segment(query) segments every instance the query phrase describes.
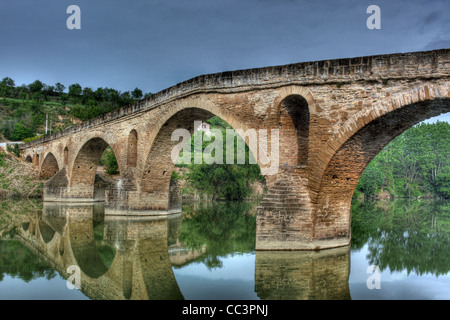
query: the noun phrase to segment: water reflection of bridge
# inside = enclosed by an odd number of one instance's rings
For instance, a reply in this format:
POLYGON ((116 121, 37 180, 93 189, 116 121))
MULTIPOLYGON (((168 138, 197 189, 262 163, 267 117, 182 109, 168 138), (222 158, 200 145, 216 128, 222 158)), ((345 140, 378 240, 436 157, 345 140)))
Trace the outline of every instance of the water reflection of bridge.
MULTIPOLYGON (((186 264, 202 255, 207 248, 196 251, 187 249, 178 241, 182 219, 181 214, 161 216, 135 217, 125 217, 106 215, 103 204, 65 204, 45 203, 43 213, 17 229, 16 238, 52 265, 63 277, 68 278, 67 267, 74 265, 80 266, 81 274, 81 291, 91 299, 115 300, 132 299, 156 300, 161 299, 184 299, 175 277, 172 267, 186 264)), ((315 252, 256 252, 255 279, 255 291, 261 299, 350 299, 348 282, 350 265, 350 247, 315 252)))

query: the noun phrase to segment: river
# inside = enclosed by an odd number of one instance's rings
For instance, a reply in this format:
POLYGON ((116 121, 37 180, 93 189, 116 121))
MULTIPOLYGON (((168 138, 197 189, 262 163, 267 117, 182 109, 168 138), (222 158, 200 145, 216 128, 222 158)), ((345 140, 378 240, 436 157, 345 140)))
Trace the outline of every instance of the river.
POLYGON ((256 203, 220 202, 212 204, 192 204, 183 206, 183 212, 167 217, 130 217, 112 216, 102 204, 51 204, 38 201, 0 201, 0 299, 72 299, 120 299, 255 300, 263 299, 304 300, 332 299, 345 300, 381 300, 450 299, 450 202, 430 200, 392 200, 388 201, 354 203, 352 211, 352 241, 349 247, 311 252, 255 252, 256 203))

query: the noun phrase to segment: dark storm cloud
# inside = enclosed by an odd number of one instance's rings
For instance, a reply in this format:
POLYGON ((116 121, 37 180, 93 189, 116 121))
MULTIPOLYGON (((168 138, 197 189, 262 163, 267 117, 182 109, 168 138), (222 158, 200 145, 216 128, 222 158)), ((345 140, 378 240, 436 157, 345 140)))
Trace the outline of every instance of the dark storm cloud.
POLYGON ((136 0, 132 1, 82 0, 39 1, 31 0, 12 1, 0 0, 0 77, 9 76, 16 80, 16 84, 29 83, 38 78, 51 85, 58 81, 67 85, 77 82, 83 86, 98 87, 112 87, 124 91, 138 87, 146 91, 155 92, 200 74, 305 61, 388 53, 425 50, 429 48, 449 47, 447 36, 450 24, 446 14, 450 8, 449 1, 368 1, 354 0, 348 1, 244 0, 136 0), (366 8, 373 3, 379 5, 382 13, 382 30, 368 30, 366 26, 366 8), (81 30, 67 30, 66 25, 66 9, 73 3, 81 8, 81 30))

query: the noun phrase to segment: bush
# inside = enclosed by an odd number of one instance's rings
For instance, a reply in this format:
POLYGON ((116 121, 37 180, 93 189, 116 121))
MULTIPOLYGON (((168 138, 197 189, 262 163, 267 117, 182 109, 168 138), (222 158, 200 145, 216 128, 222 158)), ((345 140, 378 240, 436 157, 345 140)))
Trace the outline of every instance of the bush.
POLYGON ((20 155, 19 145, 18 144, 14 144, 13 146, 9 144, 6 144, 8 152, 10 152, 17 156, 18 158, 20 155))
POLYGON ((38 135, 33 137, 23 139, 23 143, 27 143, 38 139, 43 137, 42 135, 38 135))
POLYGON ((118 174, 119 173, 117 160, 113 151, 109 146, 105 151, 101 158, 99 162, 99 165, 104 165, 106 173, 110 175, 118 174))
POLYGON ((358 191, 362 192, 366 196, 371 197, 375 196, 380 189, 383 185, 384 181, 384 175, 382 170, 374 163, 370 163, 359 180, 358 191))

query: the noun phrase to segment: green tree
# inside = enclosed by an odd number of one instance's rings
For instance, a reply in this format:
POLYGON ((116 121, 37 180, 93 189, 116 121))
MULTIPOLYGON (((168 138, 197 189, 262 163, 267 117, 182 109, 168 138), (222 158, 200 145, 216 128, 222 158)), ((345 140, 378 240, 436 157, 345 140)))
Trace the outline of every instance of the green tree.
POLYGON ((41 92, 45 85, 44 83, 43 83, 39 80, 35 80, 33 83, 29 84, 29 86, 28 87, 31 92, 32 93, 36 93, 41 92))
POLYGON ((142 89, 141 91, 139 88, 135 88, 132 92, 131 94, 133 99, 139 100, 142 99, 143 95, 142 89))
MULTIPOLYGON (((204 158, 202 164, 195 164, 195 159, 196 155, 202 154, 206 148, 214 144, 216 138, 206 139, 204 131, 196 131, 191 140, 191 163, 188 167, 187 177, 189 184, 201 193, 210 195, 214 199, 241 200, 249 196, 250 192, 250 184, 254 181, 263 179, 258 165, 249 163, 250 151, 247 145, 245 145, 245 164, 237 164, 236 160, 239 140, 243 143, 242 138, 236 135, 234 139, 234 146, 233 150, 235 159, 234 164, 227 164, 227 150, 225 141, 226 133, 226 129, 231 129, 230 125, 218 117, 213 117, 207 121, 211 126, 211 130, 215 129, 219 131, 223 138, 223 145, 220 145, 223 158, 221 164, 215 161, 211 164, 206 163, 204 158), (199 150, 195 150, 195 140, 202 136, 202 140, 203 144, 199 150)), ((215 152, 220 150, 214 150, 211 154, 213 158, 216 156, 215 152)))
POLYGON ((448 166, 446 167, 445 167, 441 170, 439 172, 436 176, 436 185, 437 193, 441 196, 448 199, 450 198, 450 167, 448 166))
POLYGON ((64 91, 66 88, 64 85, 59 82, 58 81, 55 85, 55 89, 56 93, 60 96, 64 93, 64 91))
POLYGON ((14 124, 14 133, 12 136, 13 140, 16 141, 21 141, 26 138, 29 138, 35 136, 35 133, 33 129, 28 126, 27 126, 21 122, 18 122, 14 124))
POLYGON ((371 162, 368 166, 359 181, 358 187, 357 189, 365 195, 371 197, 376 195, 376 194, 384 184, 384 176, 383 172, 377 162, 371 162))
POLYGON ((391 195, 401 197, 414 197, 425 195, 443 196, 445 187, 446 168, 450 167, 450 123, 437 121, 439 122, 433 124, 423 123, 411 128, 396 138, 383 149, 371 162, 361 177, 357 190, 363 192, 377 192, 383 190, 387 190, 391 195), (380 188, 378 179, 375 185, 369 186, 370 182, 375 178, 374 167, 378 168, 378 175, 382 175, 384 179, 383 183, 380 188))
POLYGON ((105 167, 105 172, 110 175, 118 174, 119 173, 117 160, 113 151, 110 147, 108 147, 103 154, 98 164, 105 167))
POLYGON ((0 83, 0 96, 5 97, 12 97, 15 84, 13 79, 8 77, 4 77, 0 83))
POLYGON ((80 84, 76 83, 69 86, 68 93, 69 97, 75 102, 80 100, 79 99, 82 93, 82 89, 83 90, 80 84))

